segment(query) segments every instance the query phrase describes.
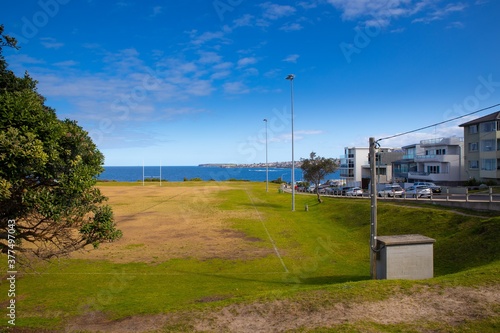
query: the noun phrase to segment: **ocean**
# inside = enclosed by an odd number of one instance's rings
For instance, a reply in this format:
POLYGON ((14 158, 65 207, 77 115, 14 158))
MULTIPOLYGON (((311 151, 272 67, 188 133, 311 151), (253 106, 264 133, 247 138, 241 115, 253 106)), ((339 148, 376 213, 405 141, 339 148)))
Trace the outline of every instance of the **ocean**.
MULTIPOLYGON (((156 178, 159 179, 161 174, 161 179, 174 182, 188 180, 195 178, 199 178, 206 181, 212 180, 219 181, 225 181, 231 179, 253 181, 266 181, 266 168, 230 168, 212 167, 190 166, 162 166, 160 171, 160 166, 144 166, 144 179, 156 178)), ((143 166, 104 166, 105 171, 98 177, 99 180, 129 182, 142 181, 143 177, 143 166)), ((273 168, 269 168, 269 181, 275 180, 281 177, 284 181, 291 182, 291 169, 273 168)), ((295 168, 295 180, 298 181, 302 180, 302 170, 299 168, 295 168)), ((339 171, 327 176, 325 180, 332 179, 339 179, 339 171)))

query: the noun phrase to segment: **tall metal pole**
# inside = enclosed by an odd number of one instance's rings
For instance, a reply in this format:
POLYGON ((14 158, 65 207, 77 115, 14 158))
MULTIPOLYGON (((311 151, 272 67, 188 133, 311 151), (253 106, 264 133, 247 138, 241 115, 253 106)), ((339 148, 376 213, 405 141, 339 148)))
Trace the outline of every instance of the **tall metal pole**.
POLYGON ((377 253, 375 252, 377 244, 377 206, 376 165, 376 147, 377 143, 373 137, 370 137, 369 142, 370 167, 371 175, 371 189, 370 193, 371 201, 371 224, 370 247, 370 272, 372 280, 377 278, 376 257, 377 253))
POLYGON ((266 124, 266 192, 268 192, 268 120, 266 119, 264 119, 264 121, 266 124))
POLYGON ((292 211, 295 211, 295 177, 294 173, 295 169, 294 150, 294 105, 293 84, 294 76, 293 74, 289 74, 285 79, 290 81, 291 91, 291 112, 292 142, 292 173, 291 177, 292 189, 292 211))

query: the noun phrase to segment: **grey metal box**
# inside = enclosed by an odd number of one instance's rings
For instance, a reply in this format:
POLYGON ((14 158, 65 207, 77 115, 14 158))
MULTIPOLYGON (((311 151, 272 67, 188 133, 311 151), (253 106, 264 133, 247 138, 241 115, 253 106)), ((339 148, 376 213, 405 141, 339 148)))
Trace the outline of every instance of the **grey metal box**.
POLYGON ((416 234, 408 235, 382 236, 377 237, 377 247, 378 251, 376 263, 377 279, 425 279, 433 277, 433 247, 435 239, 416 234))

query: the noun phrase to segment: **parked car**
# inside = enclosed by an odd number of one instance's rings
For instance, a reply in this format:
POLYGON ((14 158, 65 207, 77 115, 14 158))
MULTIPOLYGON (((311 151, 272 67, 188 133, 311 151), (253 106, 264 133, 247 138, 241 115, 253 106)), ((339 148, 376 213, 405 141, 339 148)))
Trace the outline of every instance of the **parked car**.
POLYGON ((431 197, 432 193, 432 192, 431 188, 425 185, 418 185, 416 186, 412 186, 406 189, 405 194, 406 192, 406 197, 420 198, 421 197, 431 197))
POLYGON ((303 183, 297 183, 295 187, 295 190, 298 192, 306 192, 307 189, 303 183))
POLYGON ((339 194, 343 196, 346 195, 347 192, 353 188, 352 186, 345 186, 341 188, 340 188, 337 194, 339 194))
POLYGON ((318 190, 318 193, 321 194, 328 194, 327 189, 328 191, 329 186, 327 185, 321 185, 318 190))
POLYGON ((431 189, 433 193, 441 193, 442 191, 441 187, 435 184, 436 183, 428 182, 414 182, 413 186, 421 186, 419 185, 427 186, 431 189))
POLYGON ((405 192, 403 188, 401 186, 397 185, 388 185, 390 186, 386 186, 386 188, 380 191, 378 191, 378 196, 381 197, 402 197, 405 192))
POLYGON ((341 188, 337 186, 330 186, 326 188, 325 189, 325 193, 329 195, 331 195, 338 194, 342 192, 342 188, 341 188))
POLYGON ((363 194, 363 190, 361 188, 357 187, 354 187, 346 191, 345 195, 348 196, 362 196, 363 194))

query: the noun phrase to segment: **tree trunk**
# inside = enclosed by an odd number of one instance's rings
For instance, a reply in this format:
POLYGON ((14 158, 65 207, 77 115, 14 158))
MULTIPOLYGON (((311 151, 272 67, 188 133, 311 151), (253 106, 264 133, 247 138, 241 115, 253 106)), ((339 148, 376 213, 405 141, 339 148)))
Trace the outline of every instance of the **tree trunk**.
POLYGON ((322 203, 323 202, 321 198, 320 199, 319 189, 316 189, 318 203, 322 203))

